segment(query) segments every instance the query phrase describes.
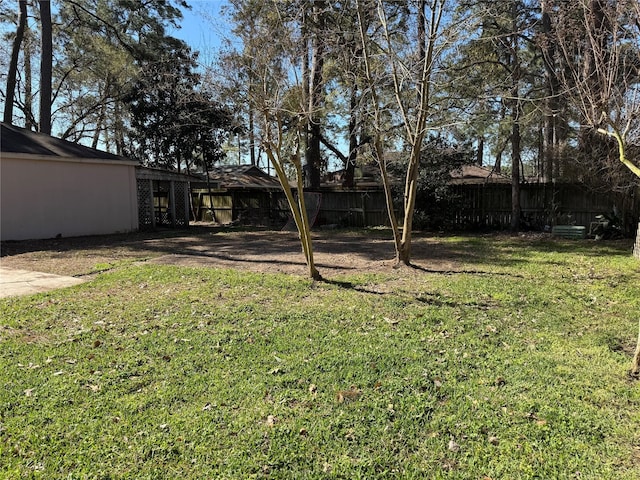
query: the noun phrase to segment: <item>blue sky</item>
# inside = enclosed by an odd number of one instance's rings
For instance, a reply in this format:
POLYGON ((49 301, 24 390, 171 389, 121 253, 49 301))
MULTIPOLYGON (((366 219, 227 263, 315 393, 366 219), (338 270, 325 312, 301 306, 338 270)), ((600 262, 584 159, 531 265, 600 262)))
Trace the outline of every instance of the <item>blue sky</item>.
POLYGON ((187 10, 183 11, 183 15, 182 28, 171 33, 188 43, 192 49, 200 52, 200 59, 202 63, 208 64, 214 60, 221 46, 223 39, 230 37, 230 26, 225 20, 220 11, 223 6, 227 3, 225 0, 189 0, 188 3, 192 6, 191 10, 187 10))

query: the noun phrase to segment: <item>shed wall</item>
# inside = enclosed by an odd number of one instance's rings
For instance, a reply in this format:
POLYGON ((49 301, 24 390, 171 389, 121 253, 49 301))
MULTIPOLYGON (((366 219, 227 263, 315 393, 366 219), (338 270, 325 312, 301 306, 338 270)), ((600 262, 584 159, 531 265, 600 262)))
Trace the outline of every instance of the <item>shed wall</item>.
POLYGON ((138 227, 135 167, 127 163, 52 158, 52 159, 8 158, 4 153, 0 163, 0 206, 1 210, 0 236, 1 240, 16 240, 50 238, 60 235, 64 237, 135 231, 138 227))

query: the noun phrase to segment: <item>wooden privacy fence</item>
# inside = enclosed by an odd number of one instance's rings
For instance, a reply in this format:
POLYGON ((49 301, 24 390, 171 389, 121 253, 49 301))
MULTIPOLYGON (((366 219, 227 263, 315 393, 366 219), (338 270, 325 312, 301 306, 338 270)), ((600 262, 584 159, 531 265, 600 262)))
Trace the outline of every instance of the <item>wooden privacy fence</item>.
POLYGON ((362 191, 356 190, 324 190, 319 192, 322 196, 319 213, 316 224, 323 225, 333 225, 343 227, 367 227, 388 225, 389 223, 384 194, 380 189, 362 191))
MULTIPOLYGON (((615 208, 625 225, 625 229, 629 234, 633 231, 640 215, 640 190, 624 195, 598 193, 590 191, 579 185, 571 184, 522 184, 520 200, 523 222, 533 228, 542 229, 546 226, 561 225, 582 225, 588 228, 598 214, 611 214, 615 208)), ((454 225, 461 227, 480 227, 509 228, 511 220, 511 184, 488 184, 456 185, 452 187, 461 200, 461 205, 455 216, 454 225)))
MULTIPOLYGON (((629 226, 628 231, 634 230, 640 216, 640 191, 632 195, 619 196, 589 192, 579 185, 565 184, 523 184, 521 188, 521 206, 524 225, 536 229, 558 225, 582 225, 588 228, 597 215, 612 212, 615 205, 620 215, 629 226)), ((285 225, 290 215, 286 200, 282 191, 251 189, 245 189, 209 192, 204 189, 192 190, 192 213, 196 220, 211 220, 221 223, 233 223, 280 228, 285 225)), ((389 225, 384 194, 381 188, 370 188, 366 190, 352 189, 320 189, 309 193, 322 195, 315 226, 368 227, 389 225)), ((455 185, 451 187, 458 198, 458 205, 448 222, 452 228, 509 228, 511 221, 511 185, 487 183, 455 185)))
MULTIPOLYGON (((215 221, 222 224, 235 223, 260 226, 268 226, 278 228, 284 226, 290 216, 290 211, 284 194, 280 191, 269 191, 250 189, 209 192, 205 189, 192 189, 192 214, 197 221, 215 221)), ((362 191, 358 190, 322 190, 306 192, 315 197, 320 196, 320 206, 316 219, 315 226, 333 225, 343 227, 363 227, 387 225, 388 220, 384 195, 381 190, 362 191)), ((308 201, 309 206, 316 203, 308 201)))

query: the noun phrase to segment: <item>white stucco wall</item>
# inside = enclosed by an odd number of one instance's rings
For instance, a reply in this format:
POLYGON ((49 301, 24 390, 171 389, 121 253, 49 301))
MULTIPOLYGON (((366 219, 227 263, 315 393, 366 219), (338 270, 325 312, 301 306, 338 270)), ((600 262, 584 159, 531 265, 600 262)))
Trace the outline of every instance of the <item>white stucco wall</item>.
POLYGON ((0 236, 2 240, 17 240, 51 238, 60 235, 64 237, 137 231, 138 222, 135 167, 133 162, 77 159, 54 157, 35 157, 31 155, 3 153, 0 159, 0 236))

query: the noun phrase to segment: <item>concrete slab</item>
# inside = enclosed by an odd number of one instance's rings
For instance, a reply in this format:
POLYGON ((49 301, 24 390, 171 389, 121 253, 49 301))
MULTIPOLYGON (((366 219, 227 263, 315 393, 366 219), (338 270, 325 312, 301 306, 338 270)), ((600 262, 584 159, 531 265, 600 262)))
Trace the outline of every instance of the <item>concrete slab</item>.
POLYGON ((73 277, 63 276, 46 273, 0 267, 0 298, 33 294, 67 287, 80 284, 85 282, 85 280, 73 277))

